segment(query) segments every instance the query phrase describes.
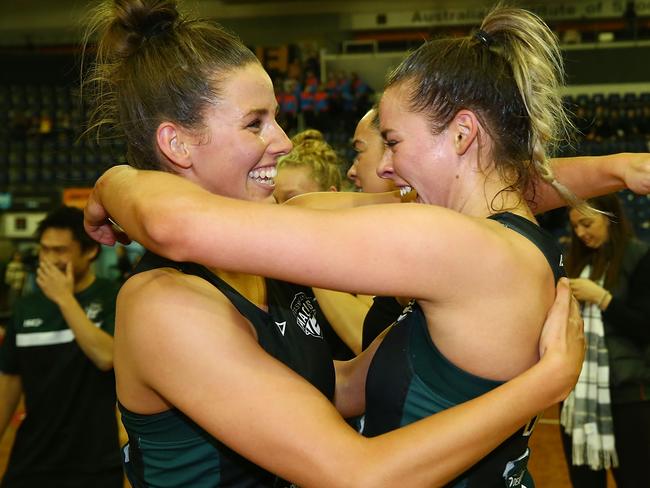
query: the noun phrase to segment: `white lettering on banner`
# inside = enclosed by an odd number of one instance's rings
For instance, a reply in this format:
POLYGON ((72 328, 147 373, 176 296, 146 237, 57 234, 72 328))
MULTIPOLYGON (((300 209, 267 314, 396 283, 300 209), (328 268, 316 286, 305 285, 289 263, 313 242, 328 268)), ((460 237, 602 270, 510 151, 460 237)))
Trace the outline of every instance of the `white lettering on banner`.
MULTIPOLYGON (((453 25, 479 25, 489 8, 477 1, 475 6, 457 6, 453 4, 425 10, 395 11, 381 12, 381 22, 378 21, 378 15, 374 13, 362 13, 349 15, 349 26, 352 30, 375 29, 413 28, 420 26, 453 25)), ((538 1, 522 2, 521 6, 534 12, 544 19, 549 20, 596 18, 622 18, 625 12, 627 2, 620 0, 558 1, 538 1)), ((637 16, 650 15, 650 0, 635 1, 635 9, 637 16)))

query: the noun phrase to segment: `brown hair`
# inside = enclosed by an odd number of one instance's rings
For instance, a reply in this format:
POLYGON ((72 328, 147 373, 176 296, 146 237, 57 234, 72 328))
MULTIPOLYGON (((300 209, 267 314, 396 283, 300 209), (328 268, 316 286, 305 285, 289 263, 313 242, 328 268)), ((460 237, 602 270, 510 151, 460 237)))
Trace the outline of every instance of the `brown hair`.
POLYGON ((211 21, 185 18, 179 13, 174 0, 116 0, 102 3, 92 12, 83 44, 87 46, 91 37, 98 35, 96 58, 84 83, 84 88, 89 90, 95 106, 88 130, 97 130, 98 137, 102 128, 117 129, 127 140, 127 161, 133 166, 144 169, 164 169, 156 142, 156 129, 166 119, 190 130, 204 130, 204 114, 206 106, 218 102, 220 82, 234 70, 259 61, 254 55, 237 37, 211 21))
POLYGON ((321 191, 325 191, 332 187, 336 188, 337 191, 341 189, 341 169, 342 163, 341 159, 336 152, 326 141, 323 135, 320 131, 313 129, 308 129, 295 135, 291 140, 294 146, 291 152, 278 160, 277 168, 279 172, 284 167, 308 167, 311 171, 313 179, 317 182, 321 191))
POLYGON ((634 236, 631 225, 625 214, 619 199, 615 193, 587 200, 587 202, 595 211, 587 211, 585 215, 599 215, 603 218, 608 219, 607 213, 612 216, 609 220, 608 239, 599 248, 595 249, 586 246, 577 236, 574 230, 572 230, 572 237, 566 260, 566 270, 569 277, 578 277, 586 265, 591 265, 590 279, 597 280, 604 277, 604 286, 609 289, 615 286, 619 278, 622 262, 627 244, 634 236))
POLYGON ((461 109, 468 109, 474 112, 493 141, 491 158, 500 174, 509 185, 504 191, 534 192, 534 181, 540 177, 551 184, 570 202, 576 204, 580 201, 554 179, 548 161, 548 153, 566 138, 573 126, 562 102, 560 89, 564 76, 562 59, 557 39, 548 27, 538 16, 525 10, 497 5, 484 19, 479 30, 473 36, 429 41, 408 56, 388 77, 386 88, 407 82, 410 89, 410 110, 428 115, 434 134, 442 132, 461 109))

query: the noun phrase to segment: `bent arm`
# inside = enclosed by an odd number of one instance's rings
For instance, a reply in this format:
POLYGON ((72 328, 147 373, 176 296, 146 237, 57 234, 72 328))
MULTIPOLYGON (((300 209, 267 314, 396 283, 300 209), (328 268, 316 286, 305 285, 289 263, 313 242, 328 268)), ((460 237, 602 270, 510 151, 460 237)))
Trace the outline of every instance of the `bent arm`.
POLYGON ((286 205, 299 206, 308 208, 319 209, 339 209, 350 208, 367 205, 390 203, 400 203, 402 200, 398 191, 391 192, 370 193, 348 192, 311 192, 298 195, 290 199, 282 204, 286 205))
MULTIPOLYGON (((638 194, 645 194, 650 193, 650 153, 619 153, 614 155, 558 158, 552 160, 552 168, 557 180, 567 187, 582 199, 586 199, 615 192, 628 188, 638 194)), ((547 183, 540 183, 536 190, 535 200, 537 204, 535 211, 540 213, 567 205, 565 200, 547 183)))
POLYGON ((177 261, 189 261, 223 269, 271 277, 315 287, 345 291, 357 294, 412 297, 434 300, 439 296, 456 292, 460 283, 473 283, 476 279, 475 270, 496 271, 488 268, 511 255, 510 250, 496 234, 487 230, 484 219, 473 219, 442 207, 415 204, 373 205, 343 210, 318 210, 241 201, 215 195, 180 177, 162 172, 140 171, 122 168, 112 170, 100 178, 86 210, 86 228, 96 237, 101 238, 106 226, 104 207, 132 237, 154 252, 177 261), (362 241, 373 242, 372 246, 362 248, 357 244, 362 241), (482 253, 475 253, 475 244, 480 242, 482 253), (487 263, 483 255, 496 257, 487 263), (447 276, 455 276, 453 287, 447 276), (390 226, 377 224, 386 221, 390 226))
MULTIPOLYGON (((360 436, 344 422, 331 403, 298 375, 263 351, 246 325, 220 307, 208 292, 190 293, 186 287, 172 289, 159 281, 154 288, 143 288, 140 296, 127 290, 120 295, 120 317, 128 317, 125 340, 137 369, 130 372, 224 443, 255 463, 302 486, 343 487, 439 486, 452 479, 488 453, 540 411, 561 399, 574 384, 582 357, 573 353, 570 364, 566 354, 547 353, 538 364, 518 377, 481 397, 389 433, 370 439, 360 436), (179 328, 175 319, 180 313, 188 327, 179 328), (161 304, 152 311, 150 303, 161 304), (222 318, 215 327, 215 315, 222 318)), ((558 322, 566 323, 568 294, 565 290, 553 314, 558 322)))
POLYGON ((88 317, 74 296, 70 295, 69 297, 59 300, 57 304, 65 320, 69 327, 74 333, 76 342, 84 353, 97 368, 103 371, 110 371, 113 367, 113 340, 112 336, 94 324, 88 317))

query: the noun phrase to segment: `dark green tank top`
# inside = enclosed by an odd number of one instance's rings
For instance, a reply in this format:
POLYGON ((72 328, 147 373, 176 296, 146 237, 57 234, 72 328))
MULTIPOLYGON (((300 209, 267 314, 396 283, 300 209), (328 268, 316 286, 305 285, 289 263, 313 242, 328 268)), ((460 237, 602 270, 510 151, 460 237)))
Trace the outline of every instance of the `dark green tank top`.
MULTIPOLYGON (((181 488, 234 487, 238 488, 285 487, 291 484, 248 461, 211 436, 181 412, 175 409, 152 415, 144 415, 131 412, 120 406, 123 421, 129 437, 129 443, 123 450, 125 466, 129 480, 134 488, 155 487, 181 488)), ((268 353, 298 373, 315 386, 328 398, 333 399, 335 378, 331 355, 320 325, 322 318, 310 288, 267 279, 268 312, 262 310, 250 302, 225 282, 202 266, 190 263, 177 263, 147 252, 140 262, 135 272, 164 267, 171 267, 207 280, 220 290, 255 328, 260 346, 268 353)))
MULTIPOLYGON (((384 433, 477 397, 497 387, 503 383, 478 377, 460 369, 445 358, 432 341, 425 317, 419 306, 413 301, 402 313, 377 350, 369 370, 366 385, 366 412, 363 434, 370 437, 384 433)), ((457 488, 496 488, 535 487, 526 469, 529 452, 527 442, 537 419, 532 419, 529 423, 473 467, 447 486, 457 488)), ((564 274, 561 249, 550 234, 526 219, 510 213, 501 213, 490 217, 528 238, 543 252, 553 271, 556 281, 564 274)))

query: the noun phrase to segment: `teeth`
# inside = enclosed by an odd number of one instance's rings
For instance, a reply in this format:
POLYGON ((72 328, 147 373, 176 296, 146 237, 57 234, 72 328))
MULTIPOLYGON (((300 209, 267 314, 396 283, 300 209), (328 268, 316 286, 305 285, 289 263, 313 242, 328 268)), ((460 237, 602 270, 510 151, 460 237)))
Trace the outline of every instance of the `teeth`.
POLYGON ((403 197, 405 196, 412 191, 412 188, 409 186, 402 186, 404 187, 400 187, 400 196, 403 197))
POLYGON ((277 167, 266 167, 268 168, 257 169, 251 170, 248 174, 249 178, 256 180, 256 182, 263 184, 270 185, 274 185, 274 178, 277 174, 277 167))

